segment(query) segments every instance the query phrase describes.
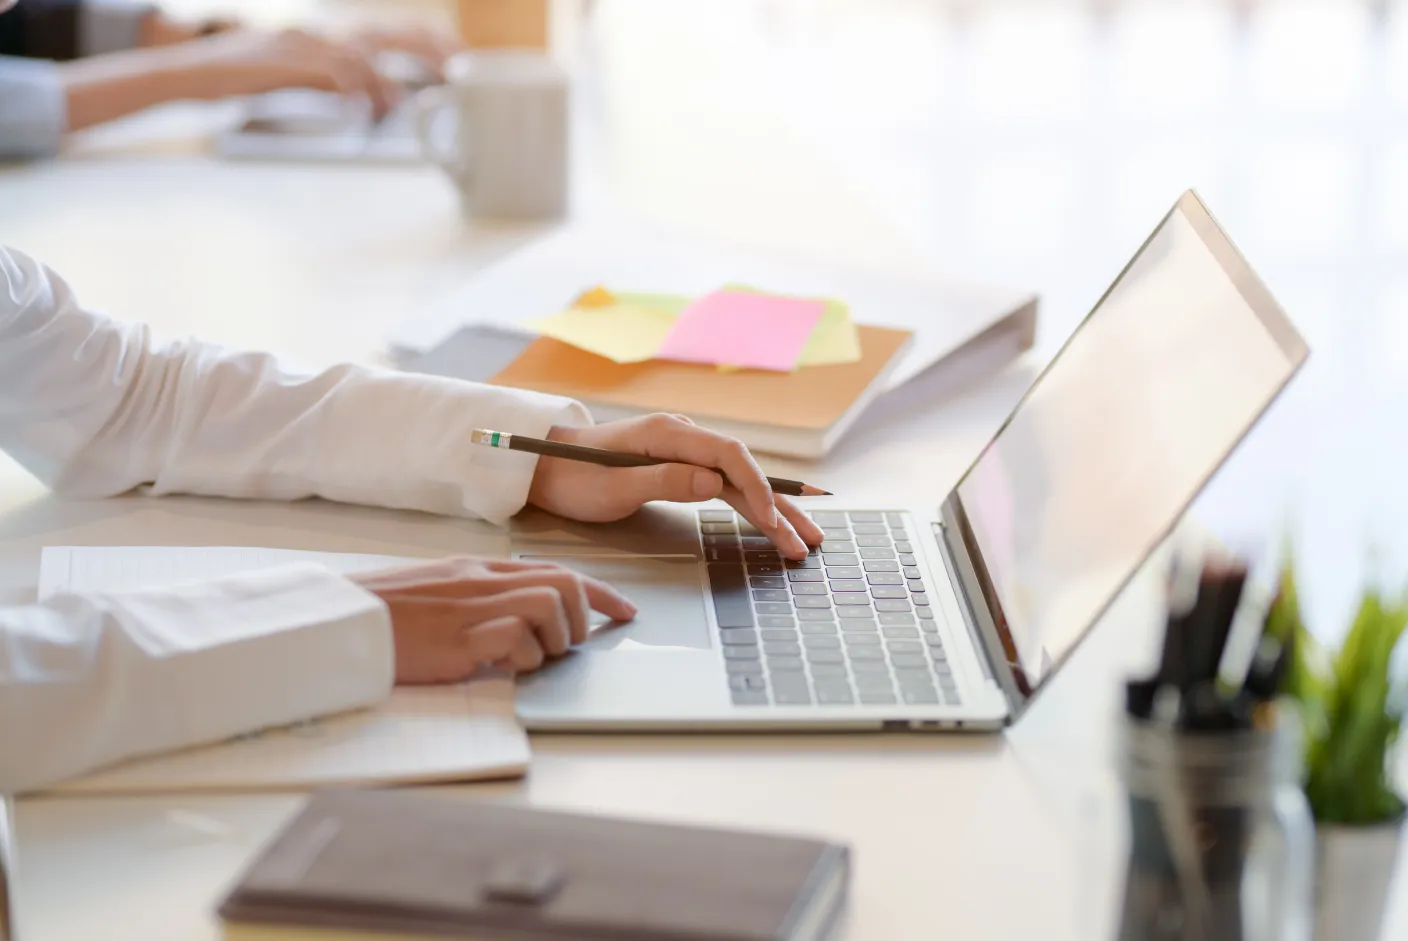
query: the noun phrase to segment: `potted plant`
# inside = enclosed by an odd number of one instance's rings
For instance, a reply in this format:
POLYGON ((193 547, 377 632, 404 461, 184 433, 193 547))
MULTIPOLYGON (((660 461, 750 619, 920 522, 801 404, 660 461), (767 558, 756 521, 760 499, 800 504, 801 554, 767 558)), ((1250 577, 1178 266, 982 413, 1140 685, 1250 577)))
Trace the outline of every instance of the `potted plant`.
POLYGON ((1308 632, 1301 615, 1293 560, 1288 552, 1280 577, 1277 594, 1267 614, 1266 633, 1289 645, 1292 653, 1280 689, 1299 707, 1305 743, 1304 789, 1316 826, 1315 941, 1378 941, 1404 825, 1405 802, 1394 781, 1393 752, 1404 713, 1405 689, 1394 682, 1390 660, 1408 621, 1408 597, 1388 599, 1375 587, 1365 591, 1347 635, 1337 652, 1325 648, 1308 632))

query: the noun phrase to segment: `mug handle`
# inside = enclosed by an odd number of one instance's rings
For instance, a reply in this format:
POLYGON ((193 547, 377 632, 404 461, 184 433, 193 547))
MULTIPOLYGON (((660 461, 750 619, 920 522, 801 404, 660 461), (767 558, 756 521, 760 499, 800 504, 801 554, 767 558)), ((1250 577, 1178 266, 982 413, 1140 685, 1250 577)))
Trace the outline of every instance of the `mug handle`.
POLYGON ((432 132, 436 120, 443 111, 450 110, 455 103, 451 86, 442 85, 421 89, 416 100, 416 129, 423 158, 439 166, 457 181, 465 181, 471 172, 471 162, 469 153, 459 153, 453 145, 448 149, 440 147, 433 141, 432 132))

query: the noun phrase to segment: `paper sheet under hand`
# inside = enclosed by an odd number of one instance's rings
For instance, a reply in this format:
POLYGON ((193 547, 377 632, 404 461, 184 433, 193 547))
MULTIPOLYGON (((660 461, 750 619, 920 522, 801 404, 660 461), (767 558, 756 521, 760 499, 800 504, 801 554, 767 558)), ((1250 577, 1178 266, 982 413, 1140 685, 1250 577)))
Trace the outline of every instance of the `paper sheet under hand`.
POLYGON ((825 310, 823 302, 745 291, 720 290, 704 295, 693 302, 681 313, 658 353, 658 358, 678 361, 786 372, 795 371, 801 353, 825 310))
MULTIPOLYGON (((456 686, 398 688, 381 706, 263 732, 221 743, 128 762, 58 786, 54 791, 76 793, 139 793, 217 790, 301 790, 332 786, 366 786, 519 777, 526 771, 531 755, 528 738, 515 716, 512 679, 505 677, 487 677, 456 686)), ((41 557, 40 598, 69 590, 107 591, 189 581, 303 561, 314 561, 340 572, 366 570, 407 561, 401 557, 244 547, 143 547, 45 547, 41 557)))
POLYGON ((633 293, 616 293, 609 302, 579 303, 565 311, 532 322, 531 326, 542 334, 619 363, 641 362, 654 358, 671 330, 679 314, 688 304, 688 299, 669 295, 633 293))

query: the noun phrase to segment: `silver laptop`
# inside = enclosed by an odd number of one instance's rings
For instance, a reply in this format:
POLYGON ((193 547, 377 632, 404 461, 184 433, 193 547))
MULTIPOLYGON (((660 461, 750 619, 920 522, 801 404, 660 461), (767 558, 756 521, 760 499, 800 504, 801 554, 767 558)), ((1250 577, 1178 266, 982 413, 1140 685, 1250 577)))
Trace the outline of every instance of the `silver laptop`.
POLYGON ((518 709, 527 726, 540 729, 835 728, 996 729, 1018 719, 1308 357, 1308 348, 1290 321, 1193 192, 1184 193, 1034 384, 939 507, 873 506, 814 511, 827 541, 802 563, 787 562, 726 506, 654 508, 620 527, 578 527, 530 518, 515 536, 516 557, 549 559, 600 577, 622 588, 641 609, 635 622, 599 628, 581 649, 520 682, 518 709))

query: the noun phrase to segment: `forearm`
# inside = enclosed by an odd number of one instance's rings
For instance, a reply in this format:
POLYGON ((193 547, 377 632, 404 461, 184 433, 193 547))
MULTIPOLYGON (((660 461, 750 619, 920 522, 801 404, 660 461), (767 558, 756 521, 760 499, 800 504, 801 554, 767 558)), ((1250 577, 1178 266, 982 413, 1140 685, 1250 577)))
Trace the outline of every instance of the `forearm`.
POLYGON ((373 704, 389 693, 395 671, 389 614, 379 599, 349 581, 310 564, 167 589, 86 596, 62 596, 29 608, 0 609, 0 793, 24 793, 131 758, 227 739, 232 736, 373 704))
POLYGON ((166 102, 209 98, 213 92, 207 75, 184 49, 173 47, 160 49, 143 49, 105 55, 61 64, 60 69, 67 105, 67 130, 75 131, 117 119, 166 102))

